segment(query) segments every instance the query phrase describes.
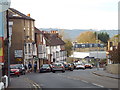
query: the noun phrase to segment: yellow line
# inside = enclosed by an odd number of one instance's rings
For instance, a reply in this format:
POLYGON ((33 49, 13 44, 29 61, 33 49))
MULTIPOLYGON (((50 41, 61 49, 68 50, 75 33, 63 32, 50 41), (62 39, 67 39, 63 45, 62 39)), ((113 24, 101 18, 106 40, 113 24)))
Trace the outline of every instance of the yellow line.
POLYGON ((39 88, 41 90, 43 89, 38 85, 38 84, 31 80, 27 78, 23 78, 26 80, 36 88, 39 88))

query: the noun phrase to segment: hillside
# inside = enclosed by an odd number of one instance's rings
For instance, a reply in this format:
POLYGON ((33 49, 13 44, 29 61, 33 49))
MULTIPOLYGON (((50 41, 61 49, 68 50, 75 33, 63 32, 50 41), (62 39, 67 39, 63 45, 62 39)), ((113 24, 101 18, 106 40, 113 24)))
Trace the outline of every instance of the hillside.
MULTIPOLYGON (((94 31, 95 32, 97 30, 85 29, 74 29, 70 30, 68 29, 64 29, 65 34, 69 36, 72 40, 76 40, 75 39, 79 34, 80 36, 80 33, 87 31, 94 31)), ((118 30, 101 30, 96 32, 107 32, 110 36, 111 37, 112 37, 118 34, 118 30)), ((61 29, 53 28, 40 28, 40 30, 50 31, 53 30, 58 30, 59 31, 61 29)))

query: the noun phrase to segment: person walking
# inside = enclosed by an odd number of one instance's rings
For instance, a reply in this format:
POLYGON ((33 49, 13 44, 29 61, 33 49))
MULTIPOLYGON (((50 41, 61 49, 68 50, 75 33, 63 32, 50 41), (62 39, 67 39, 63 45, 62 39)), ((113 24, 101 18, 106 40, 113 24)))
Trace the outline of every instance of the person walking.
POLYGON ((37 68, 37 62, 35 62, 34 65, 34 71, 36 74, 37 68))
POLYGON ((29 72, 32 72, 32 65, 30 61, 28 65, 29 72))
POLYGON ((27 65, 26 64, 24 65, 25 71, 26 73, 27 71, 27 65))

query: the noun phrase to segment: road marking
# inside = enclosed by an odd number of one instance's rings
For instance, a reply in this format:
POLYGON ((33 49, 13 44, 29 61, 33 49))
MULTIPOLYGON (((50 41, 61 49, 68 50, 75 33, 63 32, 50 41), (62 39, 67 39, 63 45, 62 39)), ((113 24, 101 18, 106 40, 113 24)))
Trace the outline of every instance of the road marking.
POLYGON ((33 87, 41 89, 41 88, 38 84, 31 80, 27 78, 25 78, 27 81, 33 85, 33 87))
POLYGON ((36 87, 33 83, 32 85, 36 88, 36 87))
POLYGON ((34 83, 37 88, 41 88, 38 84, 34 82, 34 83))
POLYGON ((104 86, 94 83, 92 83, 92 84, 103 88, 104 86))
POLYGON ((83 82, 88 83, 88 82, 84 80, 80 80, 83 82))

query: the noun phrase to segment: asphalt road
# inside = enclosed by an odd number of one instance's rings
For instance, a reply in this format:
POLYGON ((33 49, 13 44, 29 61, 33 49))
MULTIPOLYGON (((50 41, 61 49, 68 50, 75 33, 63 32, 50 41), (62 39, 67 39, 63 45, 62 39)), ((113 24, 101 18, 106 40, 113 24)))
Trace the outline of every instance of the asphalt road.
POLYGON ((94 69, 87 69, 85 70, 81 70, 67 71, 64 73, 60 72, 52 73, 53 72, 49 73, 32 73, 28 75, 27 74, 27 78, 37 83, 40 87, 45 88, 118 88, 118 80, 106 77, 103 77, 97 76, 93 74, 92 75, 92 71, 94 71, 94 69))
MULTIPOLYGON (((85 70, 81 70, 67 71, 64 73, 60 72, 52 73, 53 72, 47 73, 29 73, 25 75, 23 75, 19 77, 15 77, 11 78, 12 82, 11 85, 12 83, 11 87, 14 88, 26 88, 24 87, 33 88, 42 88, 44 90, 46 88, 48 88, 48 90, 51 88, 51 89, 52 90, 52 88, 63 88, 62 90, 65 88, 69 88, 70 90, 70 88, 74 89, 74 88, 78 89, 80 88, 80 90, 81 90, 81 88, 86 88, 88 89, 93 88, 90 90, 100 90, 98 89, 107 90, 103 88, 118 88, 118 80, 116 79, 105 77, 98 76, 91 73, 95 70, 93 69, 87 69, 85 70)), ((106 89, 109 90, 114 90, 112 89, 106 89)))

